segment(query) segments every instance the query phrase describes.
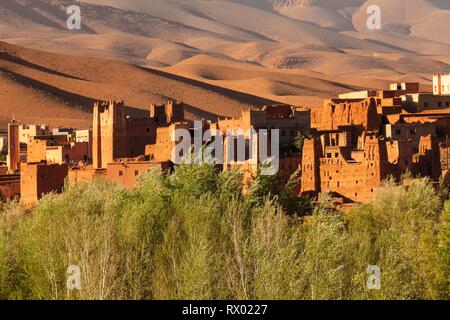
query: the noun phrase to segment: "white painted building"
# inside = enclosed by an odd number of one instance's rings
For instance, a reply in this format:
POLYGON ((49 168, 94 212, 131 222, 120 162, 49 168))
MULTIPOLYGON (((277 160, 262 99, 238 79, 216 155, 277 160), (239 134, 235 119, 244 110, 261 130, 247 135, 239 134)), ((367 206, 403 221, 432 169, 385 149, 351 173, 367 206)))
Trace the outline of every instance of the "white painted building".
POLYGON ((439 75, 441 74, 437 75, 433 75, 433 94, 436 95, 450 95, 450 74, 444 75, 439 75))

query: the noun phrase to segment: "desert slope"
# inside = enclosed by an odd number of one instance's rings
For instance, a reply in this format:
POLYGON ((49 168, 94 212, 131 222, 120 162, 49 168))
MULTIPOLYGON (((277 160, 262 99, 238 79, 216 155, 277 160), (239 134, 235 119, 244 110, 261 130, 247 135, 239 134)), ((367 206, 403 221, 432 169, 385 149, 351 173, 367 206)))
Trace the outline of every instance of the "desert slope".
POLYGON ((81 7, 82 30, 68 30, 66 26, 66 7, 75 3, 71 0, 1 0, 0 5, 0 40, 23 47, 54 53, 58 55, 34 53, 22 49, 1 58, 2 69, 1 78, 5 106, 16 106, 10 111, 1 111, 7 115, 16 112, 27 115, 30 119, 39 118, 39 108, 29 109, 34 101, 44 101, 47 109, 46 119, 57 122, 66 119, 82 122, 88 112, 87 106, 94 100, 113 96, 126 98, 131 107, 142 108, 166 95, 175 98, 181 98, 191 105, 191 117, 211 118, 222 115, 236 115, 243 106, 258 105, 267 100, 313 106, 319 105, 322 98, 332 96, 344 91, 368 88, 383 88, 391 81, 418 81, 429 85, 430 74, 450 72, 450 44, 447 27, 450 16, 450 6, 447 0, 215 0, 82 0, 74 1, 81 7), (367 30, 367 7, 372 4, 380 5, 382 15, 382 30, 367 30), (25 63, 10 60, 20 55, 26 55, 25 63), (19 95, 24 103, 14 102, 19 95), (110 61, 123 61, 129 64, 110 61))
POLYGON ((151 103, 159 103, 170 98, 182 100, 187 104, 188 117, 192 119, 204 118, 215 119, 220 116, 234 116, 239 114, 242 109, 275 102, 256 96, 226 89, 195 80, 185 78, 154 69, 141 67, 125 63, 95 58, 89 58, 49 53, 23 48, 0 42, 0 93, 2 98, 0 102, 0 123, 4 126, 7 120, 13 117, 27 122, 80 127, 91 126, 91 105, 97 100, 103 100, 111 98, 124 99, 132 114, 144 114, 151 103))

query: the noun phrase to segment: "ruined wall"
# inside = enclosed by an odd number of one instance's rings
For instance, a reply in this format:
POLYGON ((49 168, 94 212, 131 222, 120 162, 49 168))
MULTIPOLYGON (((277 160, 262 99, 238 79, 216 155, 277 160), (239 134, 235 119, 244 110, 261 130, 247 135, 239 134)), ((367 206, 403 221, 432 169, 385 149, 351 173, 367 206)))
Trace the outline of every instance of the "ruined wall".
POLYGON ((323 143, 329 143, 322 134, 321 138, 305 141, 303 152, 302 175, 302 184, 301 193, 306 194, 316 194, 322 192, 329 191, 342 198, 347 202, 359 202, 363 203, 371 201, 375 189, 380 186, 381 182, 391 176, 399 180, 404 173, 410 172, 415 176, 430 176, 434 181, 438 181, 441 174, 439 147, 436 138, 431 136, 421 137, 420 148, 420 153, 414 161, 412 145, 410 141, 393 141, 382 139, 377 136, 366 136, 364 146, 364 150, 348 152, 348 148, 336 145, 323 147, 323 143), (323 149, 323 156, 319 155, 323 149))
POLYGON ((322 149, 319 139, 313 138, 314 139, 305 140, 304 142, 302 154, 302 161, 301 184, 301 192, 304 194, 317 194, 320 190, 321 183, 320 168, 320 159, 322 156, 322 149))
POLYGON ((436 133, 436 127, 434 123, 397 123, 395 124, 389 124, 384 126, 383 134, 387 138, 395 140, 404 140, 406 141, 411 140, 413 148, 418 150, 419 143, 422 136, 435 135, 436 133))
POLYGON ((184 103, 180 101, 168 101, 167 104, 159 104, 161 105, 152 104, 150 107, 150 118, 152 118, 152 122, 160 125, 173 123, 178 122, 185 122, 184 103))
POLYGON ((338 146, 325 148, 325 152, 324 156, 320 156, 320 150, 319 139, 309 140, 305 142, 303 153, 302 174, 302 193, 316 193, 328 191, 334 193, 348 201, 359 202, 366 202, 370 200, 376 187, 380 185, 382 178, 382 171, 380 143, 377 139, 367 138, 362 161, 354 161, 344 158, 343 154, 344 148, 338 146))
POLYGON ((321 130, 336 130, 341 126, 357 126, 361 127, 361 131, 369 131, 378 130, 381 123, 377 111, 377 106, 376 99, 372 98, 368 98, 357 102, 337 103, 333 100, 327 101, 320 111, 316 111, 312 119, 313 120, 312 127, 321 130))
POLYGON ((167 123, 183 122, 185 121, 184 106, 183 102, 179 101, 175 102, 173 101, 169 101, 167 105, 166 111, 167 117, 167 123))
POLYGON ((431 178, 435 181, 439 181, 442 174, 441 159, 440 150, 437 138, 431 135, 427 136, 421 137, 419 147, 418 171, 417 174, 421 176, 427 176, 431 178))

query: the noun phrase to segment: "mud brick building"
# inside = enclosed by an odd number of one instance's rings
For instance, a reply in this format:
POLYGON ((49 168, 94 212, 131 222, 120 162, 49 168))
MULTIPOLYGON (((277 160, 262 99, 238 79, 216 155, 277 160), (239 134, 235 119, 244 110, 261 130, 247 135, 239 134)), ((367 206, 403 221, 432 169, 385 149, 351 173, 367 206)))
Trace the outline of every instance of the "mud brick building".
POLYGON ((13 199, 18 198, 20 195, 20 175, 18 174, 10 174, 10 175, 3 173, 0 170, 0 202, 2 202, 13 199))
POLYGON ((25 204, 33 204, 39 200, 44 195, 53 192, 61 192, 64 186, 65 180, 68 174, 68 168, 67 164, 48 164, 45 162, 40 163, 22 163, 20 169, 21 174, 20 179, 20 184, 21 202, 25 204))
POLYGON ((398 140, 388 139, 380 135, 380 128, 382 124, 382 117, 377 111, 377 98, 367 98, 356 102, 333 101, 326 104, 320 113, 316 114, 314 125, 316 129, 312 139, 305 141, 303 149, 301 188, 302 194, 315 194, 327 191, 331 192, 346 202, 366 202, 370 201, 376 188, 388 177, 392 176, 398 179, 409 170, 414 176, 428 176, 437 181, 441 177, 440 156, 439 147, 436 136, 430 135, 420 137, 417 155, 410 140, 398 140))
POLYGON ((116 159, 123 158, 131 158, 140 156, 145 154, 146 145, 155 144, 157 140, 157 129, 161 127, 166 127, 175 122, 184 121, 184 106, 182 102, 175 102, 171 101, 166 104, 160 105, 151 105, 148 117, 142 118, 132 118, 126 115, 126 111, 123 102, 118 102, 110 100, 109 103, 98 103, 94 105, 93 114, 93 164, 94 168, 105 168, 116 159))

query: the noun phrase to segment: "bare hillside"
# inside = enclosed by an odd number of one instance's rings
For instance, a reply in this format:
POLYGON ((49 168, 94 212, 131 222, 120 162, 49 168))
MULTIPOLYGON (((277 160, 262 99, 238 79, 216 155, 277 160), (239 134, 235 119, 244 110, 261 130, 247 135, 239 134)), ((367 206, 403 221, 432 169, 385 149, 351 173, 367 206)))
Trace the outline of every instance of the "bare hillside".
POLYGON ((0 102, 0 123, 4 125, 12 117, 29 122, 82 127, 89 126, 91 122, 91 107, 94 102, 111 98, 124 99, 132 114, 144 114, 151 103, 159 103, 168 99, 183 100, 188 106, 188 115, 191 119, 200 118, 214 119, 220 116, 231 116, 238 115, 241 109, 272 103, 270 100, 167 73, 162 71, 104 59, 79 57, 50 53, 23 48, 0 42, 0 90, 2 98, 0 102))

